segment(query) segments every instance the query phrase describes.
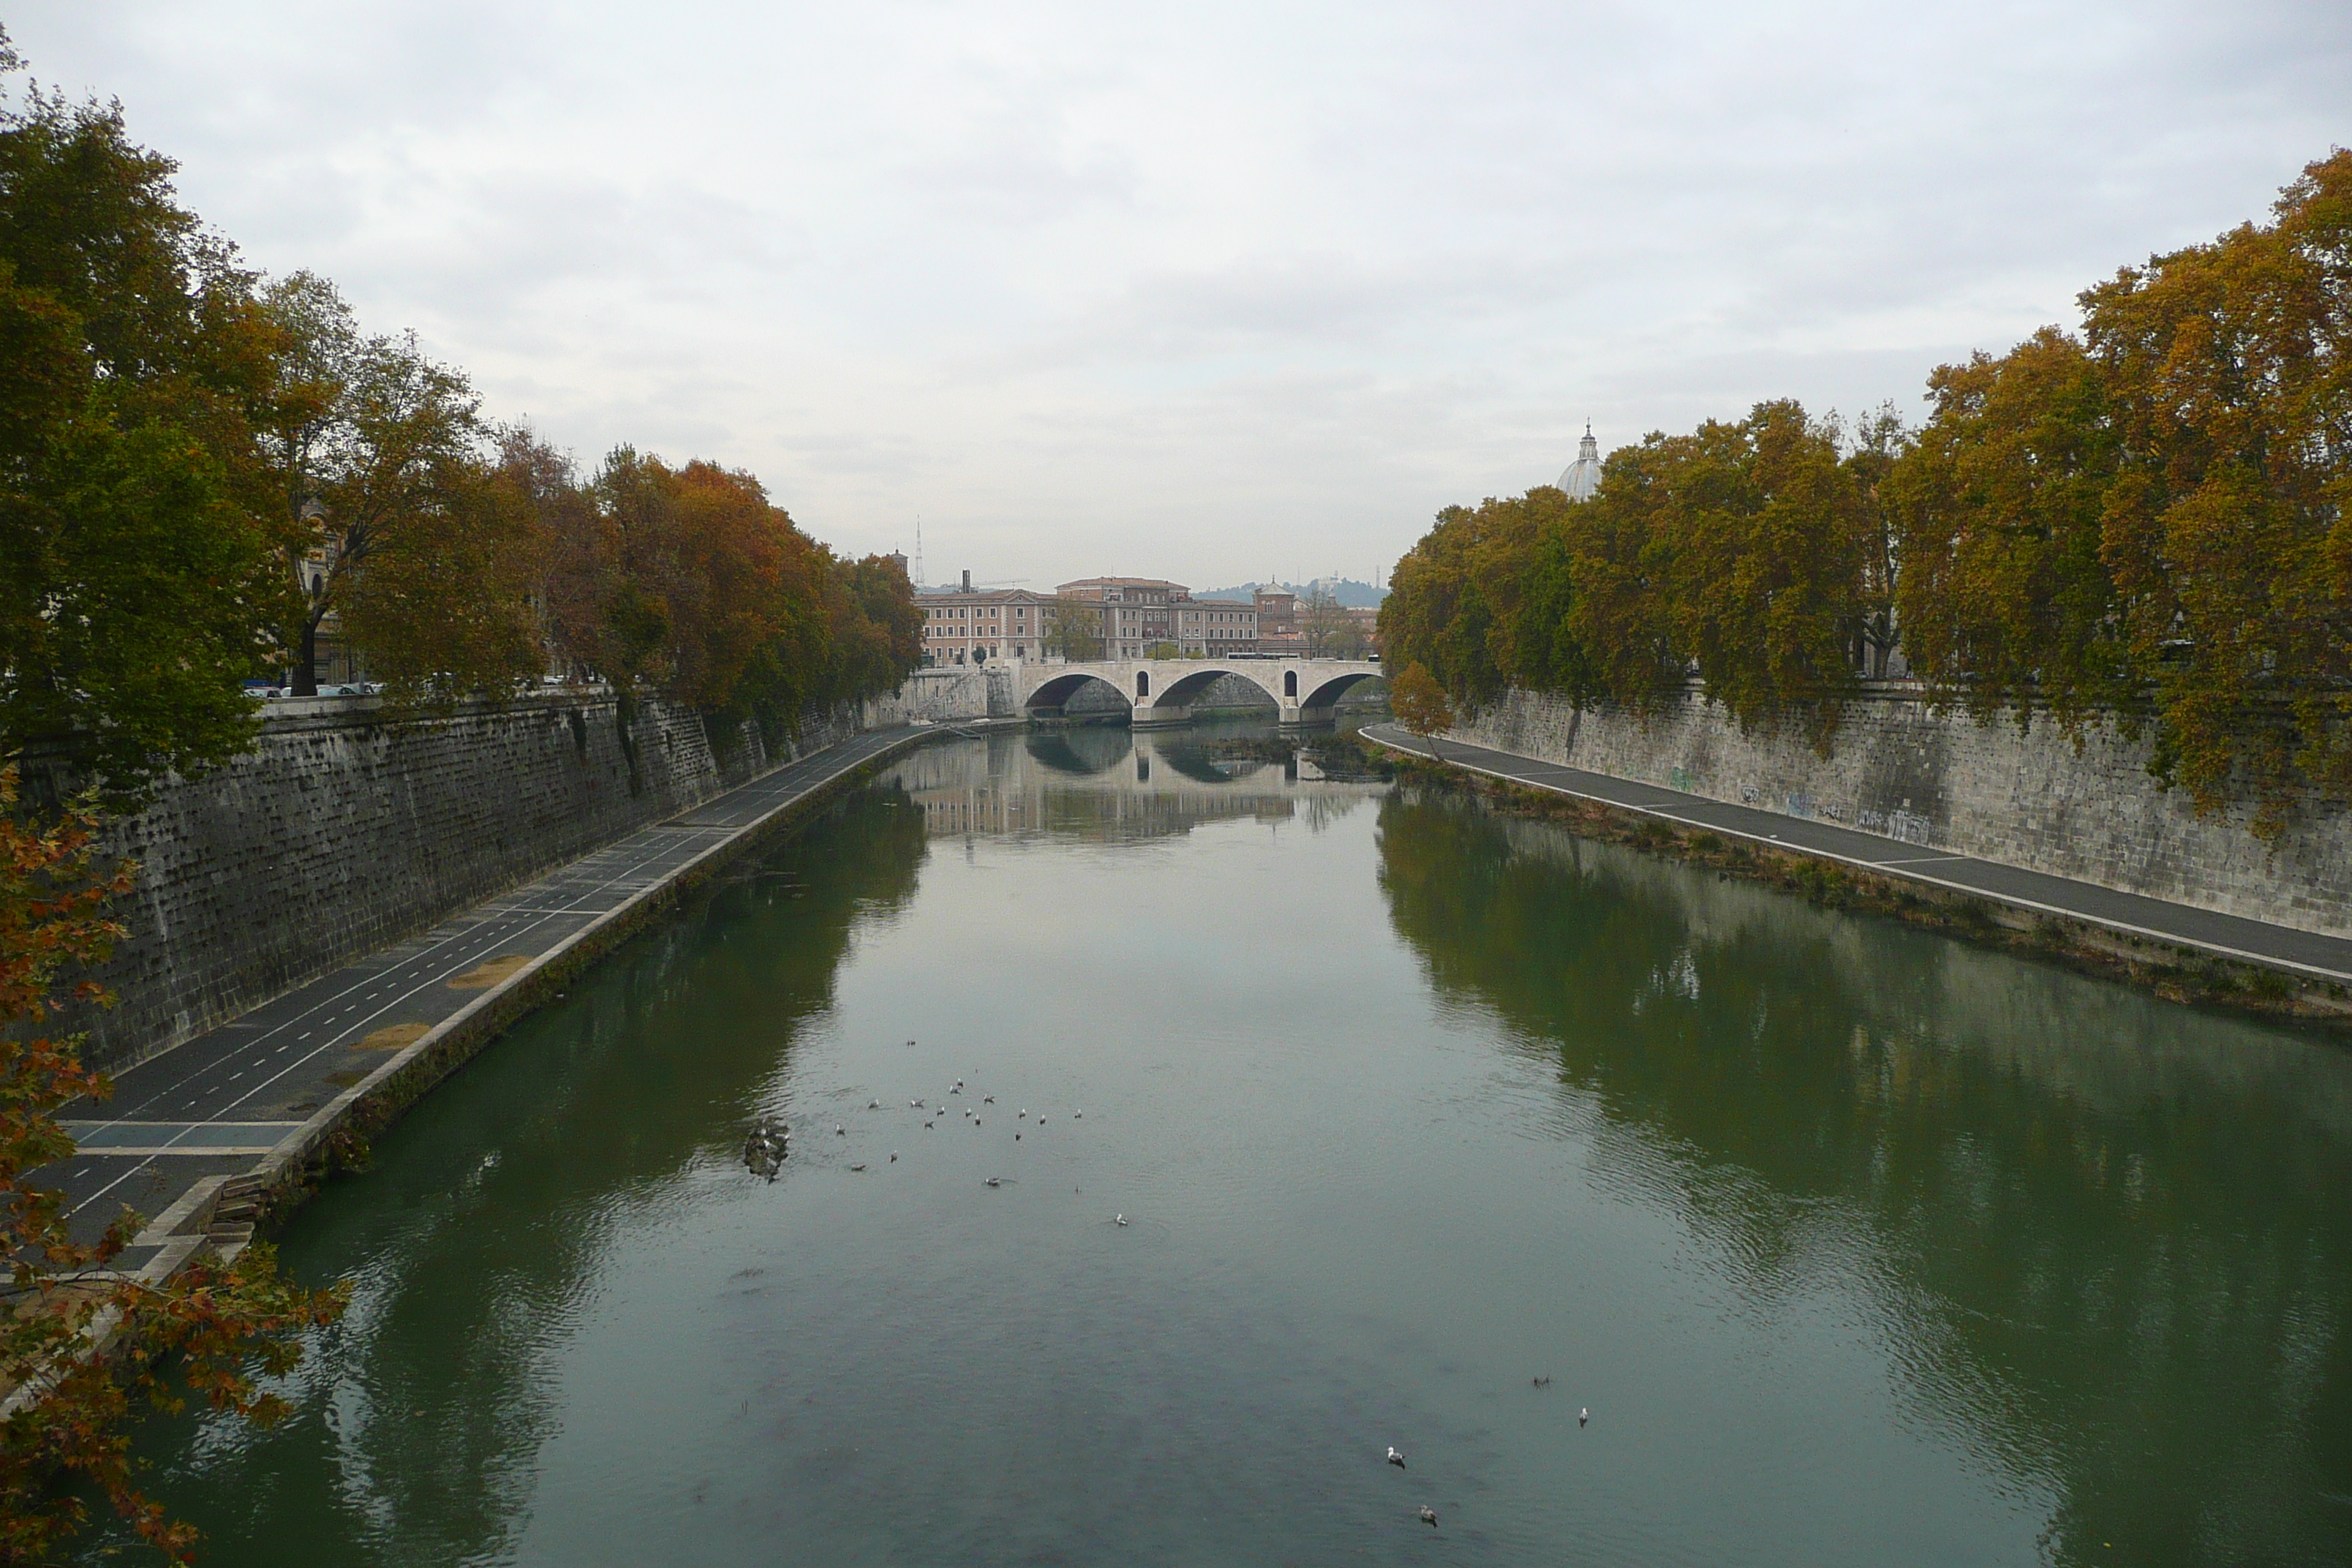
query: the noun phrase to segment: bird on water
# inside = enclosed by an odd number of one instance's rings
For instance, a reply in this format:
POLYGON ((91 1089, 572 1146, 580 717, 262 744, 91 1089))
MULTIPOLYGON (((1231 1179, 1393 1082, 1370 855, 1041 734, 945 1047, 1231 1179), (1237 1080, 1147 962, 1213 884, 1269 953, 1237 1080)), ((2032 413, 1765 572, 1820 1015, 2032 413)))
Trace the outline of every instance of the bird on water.
POLYGON ((1438 1517, 1433 1509, 1424 1505, 1419 1510, 1418 1517, 1423 1522, 1434 1529, 1438 1523, 1438 1517))
POLYGON ((1406 1457, 1392 1445, 1387 1448, 1387 1463, 1401 1468, 1406 1468, 1406 1457))
POLYGON ((1579 1417, 1580 1427, 1585 1426, 1589 1421, 1589 1407, 1580 1407, 1579 1417))
POLYGON ((1115 1216, 1115 1224, 1119 1226, 1126 1226, 1129 1223, 1121 1212, 1115 1216))

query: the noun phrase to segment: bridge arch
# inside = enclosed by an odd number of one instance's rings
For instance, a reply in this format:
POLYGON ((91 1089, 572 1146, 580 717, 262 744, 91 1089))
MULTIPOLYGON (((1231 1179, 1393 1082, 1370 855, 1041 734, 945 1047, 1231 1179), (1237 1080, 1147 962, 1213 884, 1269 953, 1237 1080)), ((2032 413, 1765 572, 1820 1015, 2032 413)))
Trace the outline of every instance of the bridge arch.
MULTIPOLYGON (((1384 677, 1374 672, 1354 671, 1336 675, 1317 685, 1299 703, 1301 711, 1328 710, 1349 689, 1365 681, 1375 681, 1386 685, 1384 677)), ((1286 673, 1295 677, 1296 671, 1286 673)))
POLYGON ((1063 710, 1071 699, 1090 683, 1100 685, 1118 698, 1122 705, 1131 709, 1132 705, 1116 681, 1091 671, 1079 670, 1065 673, 1045 680, 1032 691, 1023 704, 1024 710, 1033 713, 1041 710, 1057 711, 1063 710))
POLYGON ((1203 696, 1218 681, 1229 677, 1237 678, 1263 698, 1267 705, 1278 710, 1280 704, 1269 689, 1265 678, 1220 665, 1193 668, 1167 684, 1155 700, 1155 706, 1186 708, 1203 696))

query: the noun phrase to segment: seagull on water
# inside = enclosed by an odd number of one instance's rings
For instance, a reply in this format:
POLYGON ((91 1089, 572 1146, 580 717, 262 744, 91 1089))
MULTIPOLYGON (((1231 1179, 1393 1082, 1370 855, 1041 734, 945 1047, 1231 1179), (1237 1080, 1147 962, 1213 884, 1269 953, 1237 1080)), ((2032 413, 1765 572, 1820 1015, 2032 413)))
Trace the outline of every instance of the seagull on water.
POLYGON ((1080 1109, 1074 1113, 1074 1119, 1082 1119, 1084 1110, 1080 1109))
POLYGON ((1580 1427, 1586 1426, 1589 1421, 1589 1407, 1580 1407, 1579 1423, 1580 1427))
POLYGON ((1001 1186, 1003 1178, 995 1177, 984 1178, 984 1184, 992 1188, 1001 1186))
POLYGON ((1406 1468, 1406 1457, 1391 1444, 1387 1450, 1387 1463, 1401 1468, 1406 1468))
POLYGON ((836 1125, 836 1135, 845 1135, 845 1125, 836 1125))
POLYGON ((922 1109, 925 1105, 923 1099, 914 1099, 909 1101, 910 1108, 922 1109))
POLYGON ((1435 1529, 1439 1521, 1437 1516, 1432 1508, 1424 1505, 1419 1510, 1418 1516, 1421 1521, 1435 1529))
POLYGON ((1119 1226, 1126 1226, 1129 1223, 1122 1213, 1115 1215, 1115 1224, 1119 1226))
POLYGON ((984 1095, 982 1098, 982 1103, 987 1104, 994 1104, 993 1095, 984 1095))
POLYGON ((866 1163, 855 1163, 848 1168, 854 1173, 864 1173, 867 1168, 866 1163))
POLYGON ((877 1099, 869 1101, 868 1110, 874 1110, 878 1109, 879 1103, 877 1099))
POLYGON ((1531 1377, 1531 1386, 1539 1389, 1549 1386, 1552 1380, 1549 1374, 1531 1377))
POLYGON ((897 1152, 892 1152, 888 1157, 890 1163, 896 1163, 898 1157, 897 1152))

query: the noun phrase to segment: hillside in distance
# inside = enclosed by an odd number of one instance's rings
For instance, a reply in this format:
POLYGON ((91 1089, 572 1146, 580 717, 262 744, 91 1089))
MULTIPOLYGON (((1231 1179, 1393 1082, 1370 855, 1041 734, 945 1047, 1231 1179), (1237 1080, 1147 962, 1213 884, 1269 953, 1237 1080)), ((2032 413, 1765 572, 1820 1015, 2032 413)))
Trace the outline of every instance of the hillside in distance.
POLYGON ((1301 584, 1248 582, 1231 587, 1194 590, 1194 598, 1245 599, 1261 587, 1287 590, 1304 599, 1318 587, 1329 591, 1340 605, 1349 607, 1378 607, 1388 595, 1388 589, 1345 577, 1324 577, 1301 584))

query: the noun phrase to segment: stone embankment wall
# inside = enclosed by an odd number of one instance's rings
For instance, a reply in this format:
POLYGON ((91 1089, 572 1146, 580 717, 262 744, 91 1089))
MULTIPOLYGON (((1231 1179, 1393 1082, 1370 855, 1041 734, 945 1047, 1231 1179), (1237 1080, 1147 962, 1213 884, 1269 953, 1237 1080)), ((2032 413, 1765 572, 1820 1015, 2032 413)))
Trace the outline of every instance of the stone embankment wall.
POLYGON ((147 810, 110 828, 100 856, 139 861, 136 889, 116 908, 131 934, 92 975, 118 996, 115 1007, 68 1014, 60 1026, 89 1033, 88 1061, 117 1067, 185 1039, 332 965, 407 936, 456 910, 856 731, 875 716, 852 710, 812 720, 785 754, 771 755, 751 726, 715 736, 693 710, 644 703, 625 731, 610 697, 567 692, 502 709, 462 710, 448 717, 388 721, 371 700, 321 700, 275 704, 253 751, 197 780, 169 784, 147 810))
POLYGON ((1018 717, 1014 668, 1003 665, 946 666, 918 670, 892 695, 866 704, 869 726, 914 721, 941 723, 1018 717))
POLYGON ((1799 732, 1744 733, 1726 710, 1694 690, 1647 723, 1619 710, 1577 710, 1563 700, 1517 690, 1466 718, 1452 733, 1471 743, 1798 816, 1818 817, 1937 850, 1956 852, 2326 934, 2352 934, 2352 813, 2340 804, 2305 806, 2274 846, 2254 837, 2250 806, 2200 816, 2184 790, 2165 790, 2148 774, 2149 739, 2130 740, 2110 722, 2090 726, 2078 747, 2053 721, 1977 723, 1959 711, 1936 707, 1908 683, 1884 683, 1849 705, 1831 758, 1820 758, 1799 732))

